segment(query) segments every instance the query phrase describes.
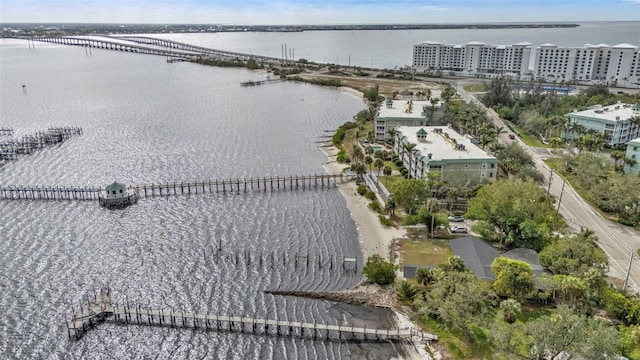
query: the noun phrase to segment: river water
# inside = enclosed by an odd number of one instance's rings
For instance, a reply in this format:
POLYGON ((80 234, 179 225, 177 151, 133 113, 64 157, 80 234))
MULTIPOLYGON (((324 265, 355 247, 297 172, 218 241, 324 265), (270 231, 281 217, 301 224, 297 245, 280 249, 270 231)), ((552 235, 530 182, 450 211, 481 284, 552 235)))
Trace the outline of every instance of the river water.
MULTIPOLYGON (((127 301, 155 308, 273 318, 343 325, 362 314, 362 309, 309 300, 266 295, 263 290, 331 290, 352 287, 360 276, 337 271, 339 260, 355 256, 362 263, 356 228, 337 188, 303 190, 146 199, 124 210, 107 210, 92 202, 44 201, 0 201, 0 312, 0 358, 100 359, 129 358, 187 359, 198 358, 322 359, 390 357, 397 349, 293 338, 104 324, 92 330, 80 341, 68 341, 65 322, 93 289, 110 286, 115 301, 127 301), (256 262, 259 256, 289 259, 272 266, 256 262), (291 259, 296 255, 310 258, 310 265, 294 267, 291 259), (220 246, 226 255, 215 260, 210 249, 220 246), (253 260, 249 265, 243 258, 248 252, 253 260)), ((240 88, 241 81, 264 79, 264 74, 238 69, 225 69, 186 63, 169 64, 161 57, 68 47, 37 43, 33 50, 24 41, 4 39, 0 41, 0 126, 15 128, 15 138, 52 126, 82 126, 84 134, 0 167, 0 185, 104 186, 116 180, 128 185, 278 175, 320 173, 326 158, 315 142, 365 107, 360 98, 332 89, 290 82, 240 88)), ((427 40, 462 43, 477 39, 488 43, 555 42, 559 45, 581 45, 585 43, 638 43, 637 23, 591 23, 577 29, 482 30, 433 30, 402 32, 340 32, 183 34, 163 35, 179 41, 237 51, 279 56, 283 43, 296 50, 295 57, 346 64, 349 54, 353 65, 389 68, 410 63, 411 45, 427 40)), ((364 313, 370 320, 391 326, 385 314, 364 313)))
MULTIPOLYGON (((264 295, 263 290, 328 290, 349 288, 358 282, 359 275, 341 273, 337 262, 346 257, 357 257, 362 264, 356 229, 339 190, 334 188, 146 199, 124 210, 106 210, 94 202, 41 201, 3 201, 0 205, 1 249, 0 350, 1 358, 126 358, 132 355, 138 358, 342 358, 349 352, 342 343, 270 337, 105 324, 91 331, 80 342, 68 341, 64 323, 86 294, 109 285, 114 300, 134 302, 157 308, 337 324, 343 319, 327 302, 264 295), (311 259, 295 269, 291 260, 297 254, 311 259), (220 246, 226 256, 212 258, 211 248, 220 246), (285 261, 267 266, 268 256, 285 261), (244 253, 251 253, 252 263, 247 265, 244 253), (238 264, 233 260, 236 253, 241 254, 238 264), (334 261, 333 270, 325 263, 334 261)), ((296 83, 278 83, 255 87, 240 87, 240 82, 265 76, 245 70, 216 68, 187 63, 168 64, 164 58, 94 50, 87 56, 84 49, 36 44, 37 50, 29 50, 24 42, 4 39, 0 45, 1 100, 0 125, 15 128, 15 138, 54 125, 82 126, 85 133, 59 145, 23 157, 0 168, 0 185, 104 186, 116 180, 129 185, 273 175, 322 173, 326 158, 315 141, 350 118, 365 106, 359 98, 331 89, 296 83)))

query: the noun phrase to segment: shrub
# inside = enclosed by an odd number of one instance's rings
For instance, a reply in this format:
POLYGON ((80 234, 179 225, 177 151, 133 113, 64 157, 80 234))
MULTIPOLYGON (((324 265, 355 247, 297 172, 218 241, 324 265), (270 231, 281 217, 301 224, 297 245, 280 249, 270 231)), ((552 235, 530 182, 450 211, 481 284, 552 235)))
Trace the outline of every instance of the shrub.
POLYGON ((357 188, 357 193, 361 195, 365 195, 367 193, 368 189, 366 185, 364 184, 359 184, 357 188))
POLYGON ((419 215, 415 214, 416 215, 408 215, 406 216, 404 221, 404 225, 408 226, 420 224, 421 222, 421 218, 419 215))
POLYGON ((378 213, 381 213, 382 211, 381 207, 377 200, 373 200, 369 203, 368 207, 372 210, 378 213))
POLYGON ((372 200, 376 199, 376 194, 372 191, 368 190, 364 195, 367 199, 372 200))
POLYGON ((399 167, 403 167, 403 163, 402 160, 401 160, 397 158, 396 157, 393 161, 395 165, 399 167))
POLYGON ((395 271, 396 269, 395 265, 390 262, 386 261, 377 254, 368 258, 366 264, 363 269, 363 272, 367 278, 368 281, 381 285, 386 285, 391 284, 395 281, 396 273, 395 271))
POLYGON ((380 223, 384 226, 391 227, 395 226, 394 225, 393 221, 381 214, 378 217, 380 221, 380 223))
POLYGON ((340 150, 336 158, 336 161, 340 163, 350 163, 350 157, 345 150, 340 150))

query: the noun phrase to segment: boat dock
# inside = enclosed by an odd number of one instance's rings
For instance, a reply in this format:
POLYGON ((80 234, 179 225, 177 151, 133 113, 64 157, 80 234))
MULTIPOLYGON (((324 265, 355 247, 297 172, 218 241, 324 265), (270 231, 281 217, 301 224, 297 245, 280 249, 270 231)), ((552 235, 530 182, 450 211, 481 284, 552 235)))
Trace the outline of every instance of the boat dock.
MULTIPOLYGON (((82 128, 78 127, 48 127, 46 131, 37 131, 33 134, 23 135, 21 139, 11 139, 0 143, 0 160, 9 161, 18 159, 18 155, 23 155, 30 154, 37 150, 46 148, 46 147, 64 142, 74 136, 82 134, 82 128)), ((13 135, 13 129, 4 128, 0 130, 3 135, 8 136, 13 135)))
POLYGON ((212 331, 224 331, 275 336, 286 336, 326 340, 394 341, 410 339, 417 336, 425 340, 438 340, 435 335, 425 333, 413 328, 384 329, 322 324, 236 316, 227 316, 216 314, 200 314, 182 311, 166 310, 156 310, 126 303, 112 305, 110 297, 110 290, 101 290, 99 294, 94 294, 93 302, 89 299, 81 307, 81 315, 72 317, 67 323, 68 336, 79 340, 87 331, 105 321, 126 325, 131 324, 153 326, 165 326, 175 328, 188 328, 212 331))
POLYGON ((254 86, 264 85, 264 84, 281 82, 285 80, 282 79, 265 79, 267 80, 251 81, 241 82, 241 84, 239 84, 243 87, 254 86))

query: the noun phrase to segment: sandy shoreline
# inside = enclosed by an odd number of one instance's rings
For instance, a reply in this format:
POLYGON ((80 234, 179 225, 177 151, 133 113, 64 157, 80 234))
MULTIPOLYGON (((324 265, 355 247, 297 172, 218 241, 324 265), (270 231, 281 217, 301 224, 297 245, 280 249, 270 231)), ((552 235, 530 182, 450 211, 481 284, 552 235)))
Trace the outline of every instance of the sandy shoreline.
MULTIPOLYGON (((404 230, 383 226, 380 222, 377 213, 368 208, 369 200, 357 193, 357 187, 354 181, 349 181, 338 185, 340 191, 345 199, 352 218, 356 225, 358 233, 358 238, 363 254, 365 260, 372 255, 377 254, 388 260, 390 259, 390 250, 394 238, 404 236, 404 230)), ((348 165, 337 163, 334 156, 328 154, 338 153, 338 149, 334 147, 322 148, 329 159, 329 161, 322 166, 330 173, 339 173, 348 165)))

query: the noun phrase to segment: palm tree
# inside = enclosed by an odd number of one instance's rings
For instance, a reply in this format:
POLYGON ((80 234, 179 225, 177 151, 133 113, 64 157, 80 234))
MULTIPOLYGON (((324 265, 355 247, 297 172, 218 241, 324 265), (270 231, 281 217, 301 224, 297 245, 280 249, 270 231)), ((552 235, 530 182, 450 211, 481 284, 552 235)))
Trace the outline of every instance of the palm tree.
POLYGON ((378 175, 377 173, 378 178, 380 176, 380 172, 382 168, 384 165, 384 161, 382 159, 378 158, 376 158, 374 162, 374 168, 375 166, 378 170, 378 175))
POLYGON ((412 164, 413 156, 412 150, 418 145, 411 143, 404 143, 403 146, 405 151, 409 158, 409 169, 408 167, 409 172, 408 173, 410 178, 412 175, 411 168, 412 164))
POLYGON ((392 149, 395 144, 395 137, 397 133, 397 131, 395 128, 391 128, 387 130, 387 134, 389 134, 391 142, 391 143, 392 149))
POLYGON ((429 120, 433 125, 433 116, 435 112, 435 107, 438 103, 440 101, 439 98, 431 98, 430 101, 431 104, 430 109, 430 115, 429 120))
POLYGON ((354 161, 356 163, 361 162, 364 157, 364 153, 359 145, 355 145, 357 146, 354 146, 351 153, 351 157, 354 161))
POLYGON ((392 174, 392 170, 390 166, 384 166, 383 173, 386 176, 385 181, 385 187, 388 183, 388 177, 392 174))
POLYGON ((371 156, 367 155, 364 160, 365 162, 369 167, 369 172, 370 174, 372 170, 373 158, 371 156))
POLYGON ((562 146, 562 139, 558 137, 551 137, 549 141, 550 146, 554 148, 557 148, 562 146))

